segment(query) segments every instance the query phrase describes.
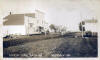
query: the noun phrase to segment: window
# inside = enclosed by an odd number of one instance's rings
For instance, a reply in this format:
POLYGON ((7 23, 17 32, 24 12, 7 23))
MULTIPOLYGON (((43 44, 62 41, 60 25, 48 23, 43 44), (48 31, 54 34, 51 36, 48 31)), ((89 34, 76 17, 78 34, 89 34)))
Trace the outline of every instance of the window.
POLYGON ((29 23, 29 27, 33 27, 33 23, 29 23))

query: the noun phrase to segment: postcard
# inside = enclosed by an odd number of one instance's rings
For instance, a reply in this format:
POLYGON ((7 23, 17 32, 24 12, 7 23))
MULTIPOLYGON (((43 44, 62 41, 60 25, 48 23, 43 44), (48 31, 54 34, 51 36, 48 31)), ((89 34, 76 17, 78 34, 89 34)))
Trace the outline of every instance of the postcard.
POLYGON ((1 0, 0 3, 1 8, 0 13, 0 35, 1 39, 0 46, 0 54, 1 60, 14 60, 18 59, 22 60, 25 59, 32 60, 35 58, 39 59, 39 58, 43 59, 46 58, 57 59, 61 59, 61 58, 73 60, 73 59, 78 60, 86 59, 89 60, 99 60, 99 31, 100 7, 99 9, 100 1, 98 0, 1 0))

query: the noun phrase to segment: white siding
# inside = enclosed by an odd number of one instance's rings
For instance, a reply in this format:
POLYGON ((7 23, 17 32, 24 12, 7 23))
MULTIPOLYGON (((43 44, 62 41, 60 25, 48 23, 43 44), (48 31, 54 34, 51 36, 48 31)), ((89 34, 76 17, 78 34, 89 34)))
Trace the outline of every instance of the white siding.
POLYGON ((38 25, 37 22, 36 18, 32 18, 32 17, 25 16, 25 22, 26 34, 36 34, 37 33, 36 30, 38 25), (29 25, 32 24, 31 26, 29 25))
POLYGON ((43 28, 45 23, 44 22, 45 17, 44 19, 44 13, 43 13, 36 11, 36 18, 39 22, 38 23, 39 26, 43 26, 43 28))
POLYGON ((16 26, 12 25, 13 26, 9 25, 11 26, 7 25, 9 26, 4 26, 3 29, 3 33, 4 35, 3 36, 11 34, 21 35, 25 35, 26 34, 25 27, 24 25, 14 25, 16 26))
POLYGON ((34 34, 41 33, 37 30, 39 26, 44 27, 45 27, 44 14, 43 14, 39 12, 35 12, 35 17, 25 16, 24 15, 25 20, 24 20, 26 32, 26 34, 34 34))
POLYGON ((95 23, 86 23, 85 26, 86 31, 98 32, 97 31, 97 24, 95 23))

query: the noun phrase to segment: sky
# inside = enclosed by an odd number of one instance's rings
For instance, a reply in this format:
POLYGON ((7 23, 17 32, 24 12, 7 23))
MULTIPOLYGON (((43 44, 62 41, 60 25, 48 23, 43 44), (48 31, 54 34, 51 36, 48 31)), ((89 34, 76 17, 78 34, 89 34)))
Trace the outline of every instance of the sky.
POLYGON ((33 10, 37 10, 37 9, 45 13, 45 20, 50 24, 61 25, 65 25, 69 28, 67 29, 70 30, 77 31, 78 30, 78 26, 79 22, 83 20, 88 19, 96 18, 95 10, 95 6, 97 6, 97 2, 98 4, 99 0, 1 0, 0 3, 0 7, 3 7, 1 8, 0 9, 1 10, 0 13, 1 15, 0 16, 2 16, 3 17, 8 15, 10 11, 14 14, 19 13, 30 13, 35 11, 33 10))

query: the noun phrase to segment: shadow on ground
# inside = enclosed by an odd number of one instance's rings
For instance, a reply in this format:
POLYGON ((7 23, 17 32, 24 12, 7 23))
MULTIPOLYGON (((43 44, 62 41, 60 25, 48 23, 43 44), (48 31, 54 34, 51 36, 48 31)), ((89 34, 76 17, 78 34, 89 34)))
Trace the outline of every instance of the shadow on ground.
POLYGON ((59 57, 97 57, 98 55, 98 49, 97 46, 98 48, 97 43, 97 38, 95 37, 85 38, 81 39, 83 38, 73 38, 75 39, 69 38, 69 39, 65 37, 64 40, 65 38, 65 42, 62 44, 57 48, 55 50, 54 54, 60 54, 61 56, 59 57))

